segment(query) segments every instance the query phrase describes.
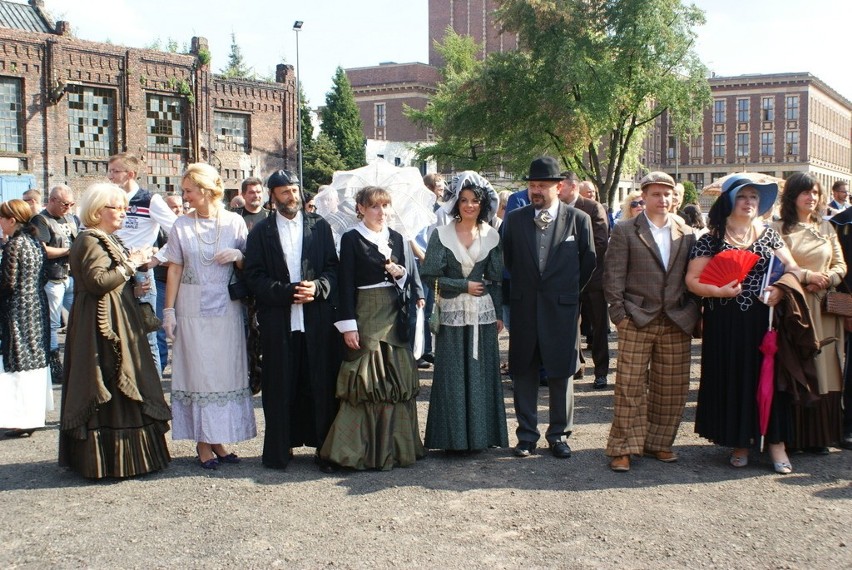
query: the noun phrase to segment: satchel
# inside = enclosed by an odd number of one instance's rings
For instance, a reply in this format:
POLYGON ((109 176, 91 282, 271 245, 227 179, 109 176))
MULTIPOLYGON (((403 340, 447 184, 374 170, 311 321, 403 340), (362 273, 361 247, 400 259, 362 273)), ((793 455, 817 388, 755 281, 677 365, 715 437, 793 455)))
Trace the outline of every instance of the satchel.
POLYGON ((823 312, 829 313, 844 317, 852 317, 852 295, 845 293, 832 290, 828 290, 823 301, 823 312))
POLYGON ((429 318, 429 328, 432 333, 437 336, 440 330, 441 314, 438 280, 436 277, 434 288, 434 299, 432 311, 429 318))
POLYGON ((143 330, 147 333, 155 332, 159 330, 162 324, 160 319, 156 315, 154 308, 149 302, 140 302, 138 305, 143 326, 143 330))
POLYGON ((242 276, 238 276, 233 266, 228 286, 228 292, 231 300, 241 300, 250 296, 251 292, 242 276))

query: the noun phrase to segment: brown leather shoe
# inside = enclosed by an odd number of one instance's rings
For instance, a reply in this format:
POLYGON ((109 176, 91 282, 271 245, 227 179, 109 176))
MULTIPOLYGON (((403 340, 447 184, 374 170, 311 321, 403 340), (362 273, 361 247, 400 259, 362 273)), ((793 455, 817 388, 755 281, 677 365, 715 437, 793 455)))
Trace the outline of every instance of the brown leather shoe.
POLYGON ((629 471, 630 467, 630 460, 628 455, 619 456, 613 457, 609 465, 611 470, 617 472, 625 472, 629 471))
POLYGON ((654 451, 644 450, 644 455, 646 456, 653 457, 659 461, 667 463, 672 463, 678 461, 678 456, 674 453, 670 451, 654 451))

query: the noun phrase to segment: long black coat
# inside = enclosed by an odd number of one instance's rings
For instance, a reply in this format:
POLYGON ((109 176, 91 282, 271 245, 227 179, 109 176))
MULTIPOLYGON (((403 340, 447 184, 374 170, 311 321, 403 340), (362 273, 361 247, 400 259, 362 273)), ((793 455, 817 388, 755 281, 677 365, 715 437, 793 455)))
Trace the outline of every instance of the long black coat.
POLYGON ((302 280, 315 282, 316 288, 315 301, 303 305, 307 362, 301 362, 290 341, 291 309, 296 283, 291 280, 279 238, 275 214, 256 224, 248 236, 245 255, 244 276, 256 300, 257 314, 263 358, 262 375, 262 398, 266 424, 263 457, 264 465, 282 468, 289 462, 289 448, 305 445, 320 448, 336 414, 335 384, 342 353, 342 339, 334 327, 337 292, 337 257, 330 225, 318 215, 303 212, 303 240, 301 260, 302 280))
POLYGON ((554 240, 543 272, 539 272, 534 219, 535 208, 531 205, 512 211, 503 224, 503 249, 505 266, 512 276, 510 299, 511 323, 509 355, 510 369, 513 374, 521 374, 531 367, 537 344, 543 365, 549 377, 568 377, 576 372, 578 360, 578 338, 579 298, 581 290, 588 283, 595 268, 596 258, 589 214, 560 203, 555 221, 554 240))

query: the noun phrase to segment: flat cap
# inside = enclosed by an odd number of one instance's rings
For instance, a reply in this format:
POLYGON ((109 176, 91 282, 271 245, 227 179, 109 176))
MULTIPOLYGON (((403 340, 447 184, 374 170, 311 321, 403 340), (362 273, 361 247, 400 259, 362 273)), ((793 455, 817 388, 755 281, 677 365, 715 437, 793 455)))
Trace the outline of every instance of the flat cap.
POLYGON ((676 184, 673 178, 665 172, 657 171, 653 171, 644 176, 640 181, 640 188, 644 190, 646 186, 653 184, 658 184, 674 188, 676 184))

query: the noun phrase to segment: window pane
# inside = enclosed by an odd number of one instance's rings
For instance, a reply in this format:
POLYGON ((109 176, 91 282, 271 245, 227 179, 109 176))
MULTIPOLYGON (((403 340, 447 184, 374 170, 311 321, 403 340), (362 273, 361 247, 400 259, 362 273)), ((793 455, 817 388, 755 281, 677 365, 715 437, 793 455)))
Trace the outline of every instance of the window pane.
POLYGON ((149 186, 163 192, 175 192, 180 190, 180 176, 187 166, 188 142, 184 128, 183 105, 181 98, 156 95, 147 95, 147 130, 149 186))
POLYGON ((0 82, 0 152, 10 152, 19 153, 23 152, 22 120, 23 116, 21 79, 1 77, 0 82))
POLYGON ((106 158, 115 153, 114 138, 115 92, 109 89, 95 88, 69 84, 66 89, 68 109, 69 145, 69 155, 106 158))
POLYGON ((215 144, 216 150, 226 150, 250 153, 249 142, 249 115, 220 112, 214 112, 214 122, 215 144))

